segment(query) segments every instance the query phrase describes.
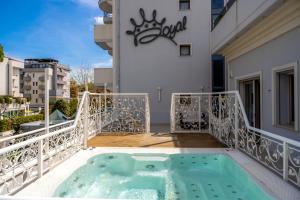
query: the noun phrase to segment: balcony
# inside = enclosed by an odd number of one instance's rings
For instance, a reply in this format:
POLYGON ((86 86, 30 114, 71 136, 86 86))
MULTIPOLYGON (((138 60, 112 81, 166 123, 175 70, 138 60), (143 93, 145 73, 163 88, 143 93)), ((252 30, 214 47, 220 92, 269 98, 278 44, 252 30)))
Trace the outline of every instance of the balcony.
POLYGON ((240 34, 250 26, 254 25, 256 21, 260 18, 266 17, 270 12, 272 10, 278 7, 282 1, 278 0, 265 0, 262 4, 262 0, 245 1, 229 0, 220 14, 213 23, 212 28, 211 39, 212 53, 216 53, 228 43, 240 34))
POLYGON ((58 76, 66 76, 66 72, 64 71, 57 70, 57 72, 56 72, 58 76))
POLYGON ((105 12, 112 13, 112 0, 99 0, 98 2, 99 8, 105 12))
POLYGON ((40 90, 45 90, 45 85, 41 84, 38 86, 40 90))
POLYGON ((65 85, 66 83, 66 81, 62 80, 57 80, 57 84, 61 85, 65 85))
POLYGON ((24 93, 23 96, 24 98, 28 98, 31 99, 31 94, 24 93))
POLYGON ((112 50, 112 34, 113 36, 112 29, 112 25, 110 24, 103 24, 99 25, 95 25, 94 28, 94 37, 95 43, 105 50, 112 50))
POLYGON ((38 79, 39 81, 44 82, 45 81, 45 77, 44 76, 40 76, 38 79))
POLYGON ((31 81, 31 77, 30 76, 26 76, 25 78, 24 76, 24 81, 28 82, 31 81))
MULTIPOLYGON (((79 190, 81 186, 87 189, 90 179, 86 179, 87 173, 73 173, 81 167, 80 172, 92 171, 91 177, 97 179, 95 173, 109 172, 111 176, 140 171, 143 175, 137 184, 129 184, 135 186, 143 183, 143 189, 153 189, 153 173, 159 174, 158 190, 163 191, 168 184, 163 180, 181 183, 188 186, 191 194, 197 194, 196 199, 203 193, 204 199, 216 199, 206 198, 205 194, 221 199, 245 199, 255 196, 251 199, 300 199, 299 165, 300 143, 250 126, 240 96, 237 92, 212 93, 192 93, 172 94, 170 117, 172 134, 164 133, 150 134, 150 115, 149 98, 147 94, 98 94, 85 92, 81 97, 75 120, 51 126, 45 134, 45 128, 3 139, 0 142, 14 142, 0 150, 2 169, 0 176, 4 186, 1 195, 13 195, 18 190, 16 200, 28 196, 53 197, 53 190, 47 191, 50 180, 52 186, 60 197, 77 192, 79 198, 86 197, 86 190, 79 190), (163 148, 166 144, 171 145, 168 149, 144 148, 149 146, 156 147, 160 144, 163 148), (217 145, 218 149, 207 148, 209 143, 218 141, 217 145), (108 146, 125 147, 144 147, 131 149, 105 148, 108 146), (122 168, 114 165, 125 161, 128 165, 122 168), (63 187, 68 186, 68 191, 56 189, 63 183, 63 187), (193 146, 199 149, 190 149, 184 148, 193 146), (180 172, 179 176, 174 178, 176 171, 180 172), (200 149, 198 144, 202 144, 205 149, 200 149), (167 178, 166 173, 170 173, 171 179, 167 178), (152 173, 152 179, 147 178, 152 173), (97 144, 103 148, 96 148, 97 144)), ((110 187, 119 189, 120 180, 112 182, 108 179, 103 182, 99 182, 99 188, 103 189, 107 181, 111 182, 110 187)), ((187 196, 186 187, 182 191, 176 193, 187 196)), ((178 191, 183 187, 171 187, 178 191)), ((125 184, 124 191, 129 191, 125 184)), ((163 192, 161 196, 165 197, 163 192)))
POLYGON ((25 85, 24 88, 26 90, 31 90, 31 85, 25 85))
POLYGON ((112 14, 110 13, 104 12, 103 21, 104 24, 112 24, 112 14))

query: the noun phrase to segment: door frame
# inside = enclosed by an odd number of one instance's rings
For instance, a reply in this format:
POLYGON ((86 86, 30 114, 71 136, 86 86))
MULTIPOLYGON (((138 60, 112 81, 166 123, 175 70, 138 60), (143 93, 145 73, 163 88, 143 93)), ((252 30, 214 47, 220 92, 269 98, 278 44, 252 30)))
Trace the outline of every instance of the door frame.
POLYGON ((255 78, 259 80, 260 82, 260 127, 262 130, 263 123, 262 125, 263 120, 262 120, 263 102, 263 90, 262 75, 262 71, 256 71, 258 72, 251 73, 244 75, 236 77, 235 78, 235 82, 234 80, 235 86, 235 90, 239 91, 239 82, 241 81, 245 81, 255 79, 255 78))

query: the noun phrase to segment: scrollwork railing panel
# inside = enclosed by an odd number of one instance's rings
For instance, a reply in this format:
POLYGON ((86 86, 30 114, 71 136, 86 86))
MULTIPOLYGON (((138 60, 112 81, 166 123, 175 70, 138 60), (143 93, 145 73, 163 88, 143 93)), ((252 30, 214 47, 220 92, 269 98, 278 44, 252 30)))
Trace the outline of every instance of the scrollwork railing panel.
POLYGON ((147 108, 148 100, 148 96, 141 94, 112 94, 109 93, 105 94, 94 94, 90 95, 89 102, 90 118, 90 126, 99 133, 146 133, 149 129, 147 121, 149 120, 150 116, 149 112, 147 108))

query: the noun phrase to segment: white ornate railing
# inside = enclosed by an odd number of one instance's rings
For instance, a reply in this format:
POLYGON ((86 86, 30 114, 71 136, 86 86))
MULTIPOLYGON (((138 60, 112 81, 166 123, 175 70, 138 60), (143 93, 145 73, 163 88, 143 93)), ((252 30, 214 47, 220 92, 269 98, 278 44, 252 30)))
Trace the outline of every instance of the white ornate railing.
POLYGON ((89 133, 89 135, 105 133, 117 132, 122 133, 150 133, 150 119, 149 100, 147 94, 131 94, 121 93, 117 94, 111 93, 103 93, 99 94, 91 93, 89 96, 89 102, 90 122, 89 127, 93 127, 89 133))
MULTIPOLYGON (((45 134, 46 128, 44 127, 42 128, 30 131, 15 135, 7 137, 1 138, 0 141, 0 146, 1 148, 15 144, 29 139, 35 137, 45 134)), ((53 125, 49 127, 49 132, 53 132, 60 129, 68 127, 74 124, 74 120, 70 120, 65 122, 53 125)))
MULTIPOLYGON (((85 92, 82 97, 78 109, 75 120, 67 123, 49 127, 49 133, 45 134, 46 129, 41 129, 22 134, 11 138, 12 144, 4 148, 0 149, 0 195, 5 194, 13 194, 44 174, 50 170, 55 166, 68 158, 81 149, 87 147, 87 143, 88 137, 97 133, 106 132, 150 132, 150 123, 148 94, 94 94, 85 92)), ((6 140, 1 142, 8 142, 6 140)))
POLYGON ((289 181, 300 188, 300 142, 258 129, 250 126, 239 94, 236 90, 232 92, 214 93, 185 93, 172 95, 171 112, 171 133, 196 132, 206 132, 211 134, 228 147, 237 149, 245 153, 259 162, 279 175, 285 180, 289 181))

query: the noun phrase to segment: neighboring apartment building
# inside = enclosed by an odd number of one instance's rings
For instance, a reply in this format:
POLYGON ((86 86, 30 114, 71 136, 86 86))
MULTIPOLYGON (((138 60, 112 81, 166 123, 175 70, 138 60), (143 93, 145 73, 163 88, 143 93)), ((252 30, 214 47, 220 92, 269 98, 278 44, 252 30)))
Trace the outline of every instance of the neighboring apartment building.
POLYGON ((96 87, 105 89, 105 88, 110 91, 112 91, 113 87, 113 79, 112 68, 94 68, 94 83, 96 87))
POLYGON ((102 10, 113 14, 113 23, 95 26, 95 40, 98 45, 113 53, 113 78, 114 92, 145 92, 150 94, 152 123, 164 123, 169 122, 170 97, 172 92, 190 92, 239 90, 251 125, 278 134, 293 138, 299 138, 299 98, 300 90, 299 86, 300 34, 300 0, 227 0, 223 1, 213 0, 198 1, 194 0, 130 0, 126 1, 114 0, 100 0, 99 5, 102 10))
POLYGON ((20 86, 20 79, 21 71, 24 67, 24 62, 20 60, 5 56, 3 62, 0 62, 0 95, 9 95, 15 97, 21 97, 24 95, 21 93, 20 86))
POLYGON ((212 53, 225 58, 224 75, 227 90, 239 90, 242 97, 246 112, 251 125, 278 134, 293 138, 299 138, 299 98, 300 90, 299 83, 300 72, 299 68, 300 52, 300 0, 231 0, 224 10, 222 18, 218 22, 213 29, 211 35, 211 43, 212 53))
POLYGON ((23 87, 24 97, 31 99, 31 107, 44 107, 45 87, 45 69, 50 67, 53 71, 52 75, 50 79, 50 91, 49 95, 51 99, 66 98, 70 98, 70 69, 68 66, 60 64, 57 60, 51 59, 45 58, 47 59, 25 59, 25 63, 24 68, 22 75, 22 81, 23 87))

